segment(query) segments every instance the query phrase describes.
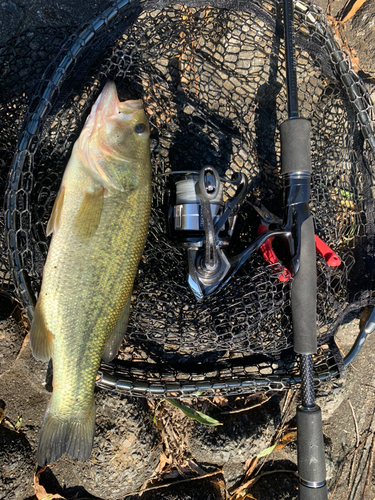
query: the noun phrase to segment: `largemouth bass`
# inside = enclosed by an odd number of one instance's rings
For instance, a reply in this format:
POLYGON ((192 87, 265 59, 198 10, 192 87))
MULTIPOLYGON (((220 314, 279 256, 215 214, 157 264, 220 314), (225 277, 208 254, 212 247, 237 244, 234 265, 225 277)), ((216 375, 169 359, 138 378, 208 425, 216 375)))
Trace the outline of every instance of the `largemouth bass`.
POLYGON ((53 392, 41 428, 36 459, 40 466, 53 462, 63 454, 83 460, 88 459, 91 453, 95 428, 94 384, 101 358, 108 362, 116 355, 126 329, 134 280, 147 235, 151 203, 151 169, 149 135, 149 126, 141 101, 119 101, 115 84, 109 81, 95 103, 80 135, 73 148, 72 155, 66 168, 47 228, 47 234, 53 234, 43 274, 42 285, 30 330, 30 344, 34 357, 41 360, 53 359, 53 392))

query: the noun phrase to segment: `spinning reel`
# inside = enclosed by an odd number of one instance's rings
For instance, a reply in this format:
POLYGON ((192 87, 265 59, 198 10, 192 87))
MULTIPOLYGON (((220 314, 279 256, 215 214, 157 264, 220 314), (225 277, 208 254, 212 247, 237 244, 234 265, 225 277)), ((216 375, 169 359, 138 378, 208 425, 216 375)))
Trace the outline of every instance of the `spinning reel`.
POLYGON ((231 268, 231 264, 224 250, 229 247, 237 221, 237 214, 247 192, 248 181, 244 174, 235 174, 232 180, 221 178, 215 168, 211 166, 205 166, 198 172, 179 171, 174 173, 168 213, 168 228, 169 236, 178 244, 187 249, 188 269, 188 283, 197 300, 209 295, 222 285, 231 268), (237 187, 234 197, 224 202, 224 182, 230 182, 237 187))
MULTIPOLYGON (((247 193, 248 183, 245 174, 234 174, 233 179, 221 178, 213 166, 205 166, 199 171, 179 171, 169 174, 173 175, 168 210, 168 232, 173 241, 187 249, 188 271, 187 281, 197 300, 210 295, 225 284, 230 278, 256 250, 260 249, 266 261, 275 265, 275 272, 279 272, 279 281, 286 281, 297 273, 299 267, 300 253, 299 232, 308 212, 306 207, 309 196, 309 176, 302 173, 288 173, 284 175, 284 221, 270 213, 261 203, 252 206, 261 219, 259 228, 263 228, 258 237, 241 253, 231 257, 227 255, 236 224, 237 217, 247 193), (281 266, 271 247, 273 236, 281 236, 285 241, 289 257, 286 268, 281 266), (227 181, 237 187, 234 197, 224 202, 224 185, 227 181), (270 225, 274 226, 272 230, 268 230, 270 225)), ((316 250, 320 251, 318 241, 316 250)), ((317 238, 323 247, 323 242, 317 238)))

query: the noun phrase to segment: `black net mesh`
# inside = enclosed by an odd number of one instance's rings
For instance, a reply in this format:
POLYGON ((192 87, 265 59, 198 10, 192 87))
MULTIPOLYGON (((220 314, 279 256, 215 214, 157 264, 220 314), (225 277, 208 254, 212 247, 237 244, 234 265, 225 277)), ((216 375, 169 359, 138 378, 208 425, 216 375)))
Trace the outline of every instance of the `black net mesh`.
MULTIPOLYGON (((281 7, 277 0, 256 0, 252 2, 190 1, 183 5, 162 1, 131 2, 122 0, 73 35, 54 29, 13 39, 0 53, 3 61, 0 146, 1 152, 1 179, 6 186, 0 262, 1 288, 18 297, 30 318, 39 288, 49 242, 44 231, 71 151, 91 107, 107 78, 116 81, 120 99, 142 97, 152 127, 153 203, 148 239, 135 284, 129 324, 119 356, 112 365, 102 365, 98 384, 139 394, 226 393, 283 389, 298 381, 296 360, 293 354, 290 303, 290 281, 283 283, 257 251, 220 291, 197 303, 186 282, 187 267, 186 252, 168 237, 166 227, 171 170, 198 170, 208 163, 229 179, 235 171, 247 174, 249 189, 229 252, 236 255, 255 239, 258 222, 250 203, 259 198, 275 214, 282 216, 279 125, 287 118, 287 99, 281 7)), ((374 157, 374 111, 369 96, 345 54, 335 44, 321 12, 309 2, 295 2, 297 78, 301 116, 311 121, 311 148, 313 169, 311 206, 318 234, 342 260, 341 267, 330 267, 321 255, 317 257, 317 315, 319 351, 313 362, 318 382, 343 374, 343 362, 333 338, 346 312, 372 304, 372 287, 374 219, 373 203, 374 157)), ((234 196, 233 186, 225 184, 225 198, 234 196)))

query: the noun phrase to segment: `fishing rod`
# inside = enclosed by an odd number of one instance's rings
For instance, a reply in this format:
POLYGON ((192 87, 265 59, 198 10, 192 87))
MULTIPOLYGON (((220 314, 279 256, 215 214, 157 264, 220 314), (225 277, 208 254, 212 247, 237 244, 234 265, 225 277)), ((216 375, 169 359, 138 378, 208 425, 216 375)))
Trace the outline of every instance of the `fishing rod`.
POLYGON ((289 255, 287 268, 279 270, 279 279, 284 282, 293 277, 291 288, 291 303, 294 352, 300 357, 301 404, 297 408, 297 442, 299 485, 299 497, 303 500, 327 500, 326 477, 321 409, 314 402, 313 356, 317 351, 317 334, 316 321, 317 289, 316 246, 314 222, 309 210, 311 175, 312 171, 310 145, 310 121, 299 116, 293 22, 293 0, 283 0, 288 104, 288 119, 281 124, 281 170, 283 185, 283 219, 276 218, 262 206, 253 206, 260 216, 264 232, 241 253, 228 258, 223 250, 229 243, 235 222, 235 218, 221 240, 217 238, 225 223, 235 214, 230 213, 243 202, 247 189, 246 178, 237 178, 237 191, 233 199, 225 207, 220 194, 222 190, 218 174, 212 166, 207 166, 194 176, 175 177, 175 200, 171 204, 169 220, 170 234, 179 238, 187 249, 189 266, 188 283, 198 301, 223 286, 252 253, 259 248, 266 255, 263 245, 268 241, 269 256, 273 255, 270 239, 277 236, 284 240, 289 255), (278 227, 270 231, 271 222, 278 227))
POLYGON ((293 21, 293 0, 283 0, 288 104, 288 119, 281 124, 281 171, 283 182, 284 229, 289 226, 293 234, 290 248, 294 250, 291 264, 294 272, 294 278, 291 288, 291 301, 294 351, 300 356, 301 403, 297 408, 297 455, 299 483, 299 499, 304 500, 327 500, 326 475, 321 410, 314 400, 313 375, 313 364, 312 357, 317 350, 316 307, 317 284, 314 222, 309 210, 311 166, 310 139, 310 123, 307 119, 299 117, 293 21))

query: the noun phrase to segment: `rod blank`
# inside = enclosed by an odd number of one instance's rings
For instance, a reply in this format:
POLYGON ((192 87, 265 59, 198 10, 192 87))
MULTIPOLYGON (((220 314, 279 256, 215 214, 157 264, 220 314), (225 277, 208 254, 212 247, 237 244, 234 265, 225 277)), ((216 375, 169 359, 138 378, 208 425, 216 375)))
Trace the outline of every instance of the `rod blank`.
POLYGON ((285 39, 286 61, 287 89, 288 87, 288 115, 290 119, 299 118, 298 103, 297 81, 296 76, 295 51, 293 20, 294 16, 293 15, 294 10, 293 5, 293 0, 284 0, 284 27, 285 39))

